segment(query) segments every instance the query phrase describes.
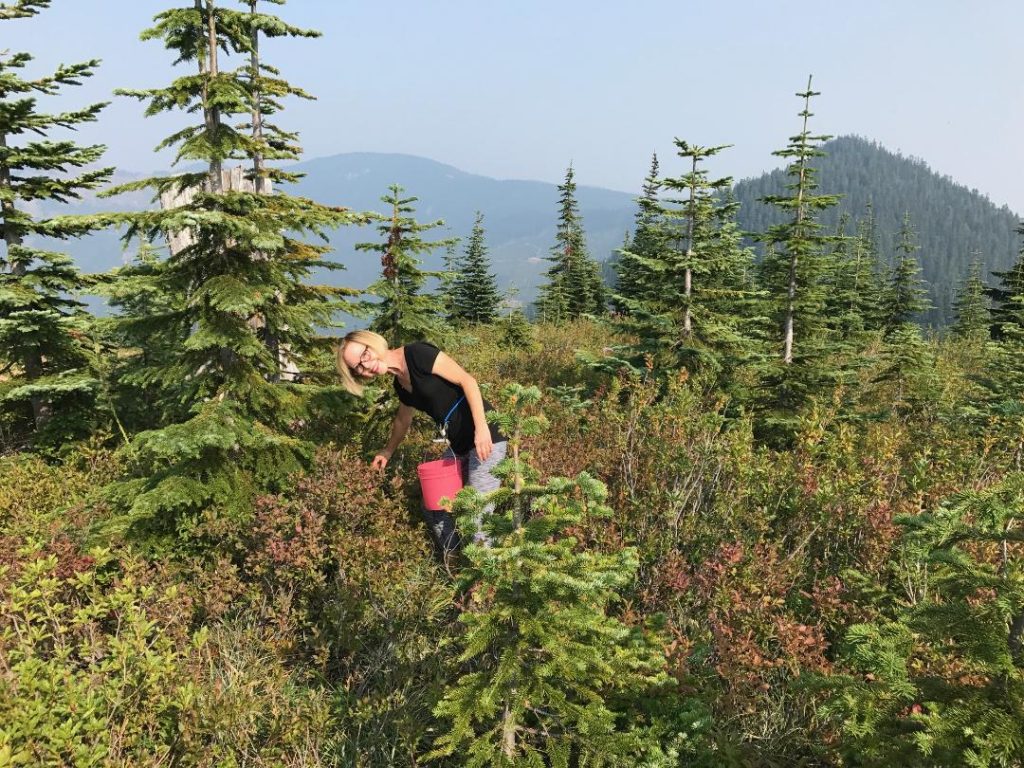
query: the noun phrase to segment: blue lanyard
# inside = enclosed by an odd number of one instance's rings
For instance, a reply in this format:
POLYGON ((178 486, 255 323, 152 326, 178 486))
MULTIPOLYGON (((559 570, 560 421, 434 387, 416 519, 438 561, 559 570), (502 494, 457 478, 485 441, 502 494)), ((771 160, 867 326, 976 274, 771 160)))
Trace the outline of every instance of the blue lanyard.
POLYGON ((451 408, 445 417, 442 423, 442 429, 444 429, 453 413, 465 398, 464 395, 459 398, 451 408))
POLYGON ((452 415, 465 398, 465 394, 457 400, 448 412, 440 426, 441 439, 437 442, 447 441, 447 423, 452 415))

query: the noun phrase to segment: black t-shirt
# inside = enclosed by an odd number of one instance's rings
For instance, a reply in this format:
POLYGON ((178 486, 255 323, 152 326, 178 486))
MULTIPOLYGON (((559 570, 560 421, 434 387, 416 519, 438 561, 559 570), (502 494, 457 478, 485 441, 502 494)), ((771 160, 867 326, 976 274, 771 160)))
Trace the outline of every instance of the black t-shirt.
MULTIPOLYGON (((415 342, 404 346, 405 358, 412 387, 412 393, 405 389, 396 377, 394 381, 394 388, 401 402, 426 413, 440 426, 456 402, 463 398, 447 421, 447 437, 455 454, 467 454, 474 446, 475 429, 470 408, 461 387, 432 372, 434 363, 440 351, 437 347, 427 342, 415 342)), ((496 443, 506 439, 494 424, 489 424, 491 439, 496 443)), ((492 406, 484 399, 484 412, 492 410, 492 406)))

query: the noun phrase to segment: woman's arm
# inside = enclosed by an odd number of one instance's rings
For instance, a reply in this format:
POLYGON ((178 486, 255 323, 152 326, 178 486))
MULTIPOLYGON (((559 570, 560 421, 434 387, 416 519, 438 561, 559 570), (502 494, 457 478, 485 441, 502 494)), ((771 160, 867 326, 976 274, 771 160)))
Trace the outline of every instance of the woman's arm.
POLYGON ((457 363, 453 359, 443 352, 438 352, 431 372, 462 388, 470 408, 475 429, 475 446, 481 462, 486 461, 491 453, 493 446, 484 410, 483 399, 477 381, 457 363))
POLYGON ((374 469, 383 470, 391 457, 408 432, 413 419, 414 409, 410 406, 401 403, 392 425, 390 436, 386 445, 381 451, 376 454, 371 464, 374 469))

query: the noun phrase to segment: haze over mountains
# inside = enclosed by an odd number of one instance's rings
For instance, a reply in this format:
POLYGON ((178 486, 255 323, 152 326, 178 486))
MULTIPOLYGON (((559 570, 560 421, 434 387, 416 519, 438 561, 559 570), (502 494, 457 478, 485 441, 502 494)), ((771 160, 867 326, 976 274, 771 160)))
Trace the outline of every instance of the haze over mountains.
MULTIPOLYGON (((909 212, 922 247, 918 254, 934 307, 922 320, 940 326, 951 320, 951 299, 975 252, 980 254, 987 275, 990 270, 1007 268, 1016 259, 1018 216, 1007 208, 994 205, 988 198, 931 171, 923 161, 902 157, 864 139, 844 136, 825 145, 826 156, 816 159, 821 192, 845 194, 839 206, 824 215, 823 224, 832 229, 843 210, 855 218, 863 215, 868 201, 874 202, 880 251, 889 255, 904 212, 909 212)), ((447 227, 435 230, 438 240, 451 235, 467 238, 477 209, 484 213, 489 253, 501 289, 516 285, 521 300, 532 301, 548 264, 544 260, 554 242, 558 193, 556 185, 537 181, 500 180, 474 174, 420 157, 398 154, 348 153, 304 161, 293 168, 307 175, 290 189, 296 194, 358 210, 384 211, 380 199, 389 184, 398 183, 418 199, 416 216, 422 222, 444 218, 447 227)), ((600 262, 610 259, 632 226, 636 207, 632 194, 580 185, 577 192, 591 254, 600 262)), ((342 229, 330 238, 337 258, 348 270, 329 276, 342 284, 362 289, 374 280, 380 266, 371 254, 354 252, 353 244, 378 237, 373 227, 342 229)), ((748 231, 763 231, 777 214, 755 198, 780 191, 786 180, 781 169, 736 184, 741 226, 748 231)), ((59 243, 56 247, 70 252, 85 271, 105 271, 126 260, 115 233, 100 233, 81 242, 59 243)), ((89 199, 72 206, 74 212, 139 208, 149 204, 145 193, 110 199, 89 199)), ((663 174, 678 175, 672 158, 660 158, 663 174)), ((440 267, 444 253, 439 248, 426 262, 428 269, 440 267)), ((637 168, 637 189, 647 170, 637 168)))

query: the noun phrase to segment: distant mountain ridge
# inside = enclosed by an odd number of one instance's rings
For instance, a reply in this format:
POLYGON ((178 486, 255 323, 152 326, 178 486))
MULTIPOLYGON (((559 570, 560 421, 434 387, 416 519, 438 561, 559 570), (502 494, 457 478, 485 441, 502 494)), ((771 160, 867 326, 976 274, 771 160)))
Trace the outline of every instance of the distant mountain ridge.
MULTIPOLYGON (((418 197, 416 216, 422 222, 444 218, 447 227, 435 231, 438 239, 450 236, 468 237, 477 210, 484 212, 488 251, 502 291, 515 284, 521 301, 532 302, 548 264, 544 259, 554 243, 558 196, 557 185, 538 181, 500 180, 470 173, 419 156, 380 153, 346 153, 303 161, 290 168, 307 175, 287 190, 326 203, 385 213, 380 198, 391 183, 401 184, 409 195, 418 197)), ((1018 249, 1017 216, 1006 207, 999 208, 983 196, 931 171, 923 161, 902 157, 864 139, 843 136, 824 145, 827 156, 815 159, 822 191, 844 193, 842 204, 822 217, 826 226, 834 227, 841 210, 862 217, 868 200, 874 201, 881 251, 889 255, 904 210, 909 211, 923 249, 918 252, 935 307, 923 320, 939 326, 952 317, 951 300, 975 249, 981 250, 986 273, 1012 265, 1018 249)), ((633 194, 579 185, 577 192, 591 255, 599 261, 609 260, 633 225, 636 204, 633 194)), ((346 271, 324 275, 322 279, 357 288, 368 286, 377 276, 380 265, 372 255, 354 251, 353 244, 378 238, 373 227, 349 227, 331 234, 332 258, 347 265, 346 271)), ((778 214, 756 198, 779 191, 786 182, 783 171, 778 170, 735 184, 741 226, 747 231, 763 231, 778 214)), ((123 263, 127 258, 115 233, 106 232, 76 241, 50 243, 55 249, 69 252, 84 271, 101 272, 123 263)), ((49 214, 136 209, 149 205, 147 193, 135 193, 115 199, 89 198, 61 209, 36 211, 49 214)), ((444 254, 440 249, 427 258, 426 268, 439 268, 444 254)), ((140 175, 120 172, 117 181, 135 179, 140 175)), ((638 169, 638 188, 645 169, 638 169)))
MULTIPOLYGON (((467 240, 478 209, 483 213, 488 253, 502 290, 514 283, 521 291, 519 299, 532 300, 548 265, 544 260, 554 244, 558 195, 557 186, 546 182, 496 179, 474 174, 421 157, 401 154, 347 153, 301 162, 290 169, 307 175, 290 188, 296 193, 325 203, 384 213, 380 198, 390 184, 399 183, 408 195, 417 196, 416 217, 421 222, 443 219, 450 234, 467 240)), ((607 260, 622 243, 625 234, 632 224, 635 205, 632 194, 587 186, 578 186, 577 193, 591 255, 599 261, 607 260)), ((380 265, 361 252, 350 259, 342 258, 348 268, 342 278, 361 288, 374 280, 380 265)), ((376 238, 376 232, 369 228, 347 228, 331 239, 340 253, 352 253, 351 244, 376 238)), ((440 267, 443 253, 439 251, 429 257, 428 268, 440 267)), ((436 238, 446 237, 445 230, 437 229, 436 238)))
MULTIPOLYGON (((921 319, 926 325, 943 326, 953 321, 953 299, 976 251, 983 265, 983 277, 991 284, 991 270, 1005 270, 1016 261, 1021 241, 1016 233, 1020 218, 1006 206, 997 206, 982 194, 931 170, 923 160, 904 157, 862 137, 844 136, 826 142, 821 148, 826 154, 813 159, 821 194, 843 194, 839 205, 824 212, 819 219, 829 230, 834 230, 843 211, 851 215, 851 224, 846 234, 853 234, 853 222, 864 215, 870 201, 874 207, 878 247, 884 258, 891 258, 904 213, 908 213, 921 249, 916 252, 933 306, 921 319)), ((777 210, 759 201, 762 197, 781 193, 788 181, 783 169, 738 182, 733 191, 740 203, 739 222, 744 231, 761 232, 782 219, 777 210)))
MULTIPOLYGON (((391 183, 401 184, 407 195, 417 197, 415 217, 421 222, 443 219, 446 226, 427 234, 434 240, 455 236, 467 241, 477 210, 483 212, 488 252, 501 290, 516 285, 519 301, 532 302, 548 264, 545 259, 554 243, 558 201, 557 185, 538 181, 503 180, 472 174, 442 163, 412 155, 377 153, 347 153, 307 160, 287 168, 306 175, 286 188, 290 193, 358 211, 372 211, 387 214, 380 199, 391 183)), ((633 220, 635 205, 632 194, 582 185, 576 188, 591 256, 605 262, 621 244, 633 220)), ((377 278, 380 266, 374 256, 353 250, 354 243, 378 239, 378 233, 372 226, 343 228, 331 234, 332 258, 346 265, 346 271, 323 274, 325 280, 358 288, 366 287, 377 278)), ((70 253, 84 271, 103 272, 124 263, 127 257, 113 232, 102 232, 75 242, 49 244, 70 253)), ((85 213, 100 210, 140 209, 149 203, 144 192, 111 199, 91 197, 59 210, 63 213, 85 213)), ((426 258, 425 268, 436 269, 442 265, 443 251, 439 249, 426 258)), ((116 181, 123 182, 141 175, 122 172, 116 181)), ((45 211, 53 216, 58 210, 45 211)))

